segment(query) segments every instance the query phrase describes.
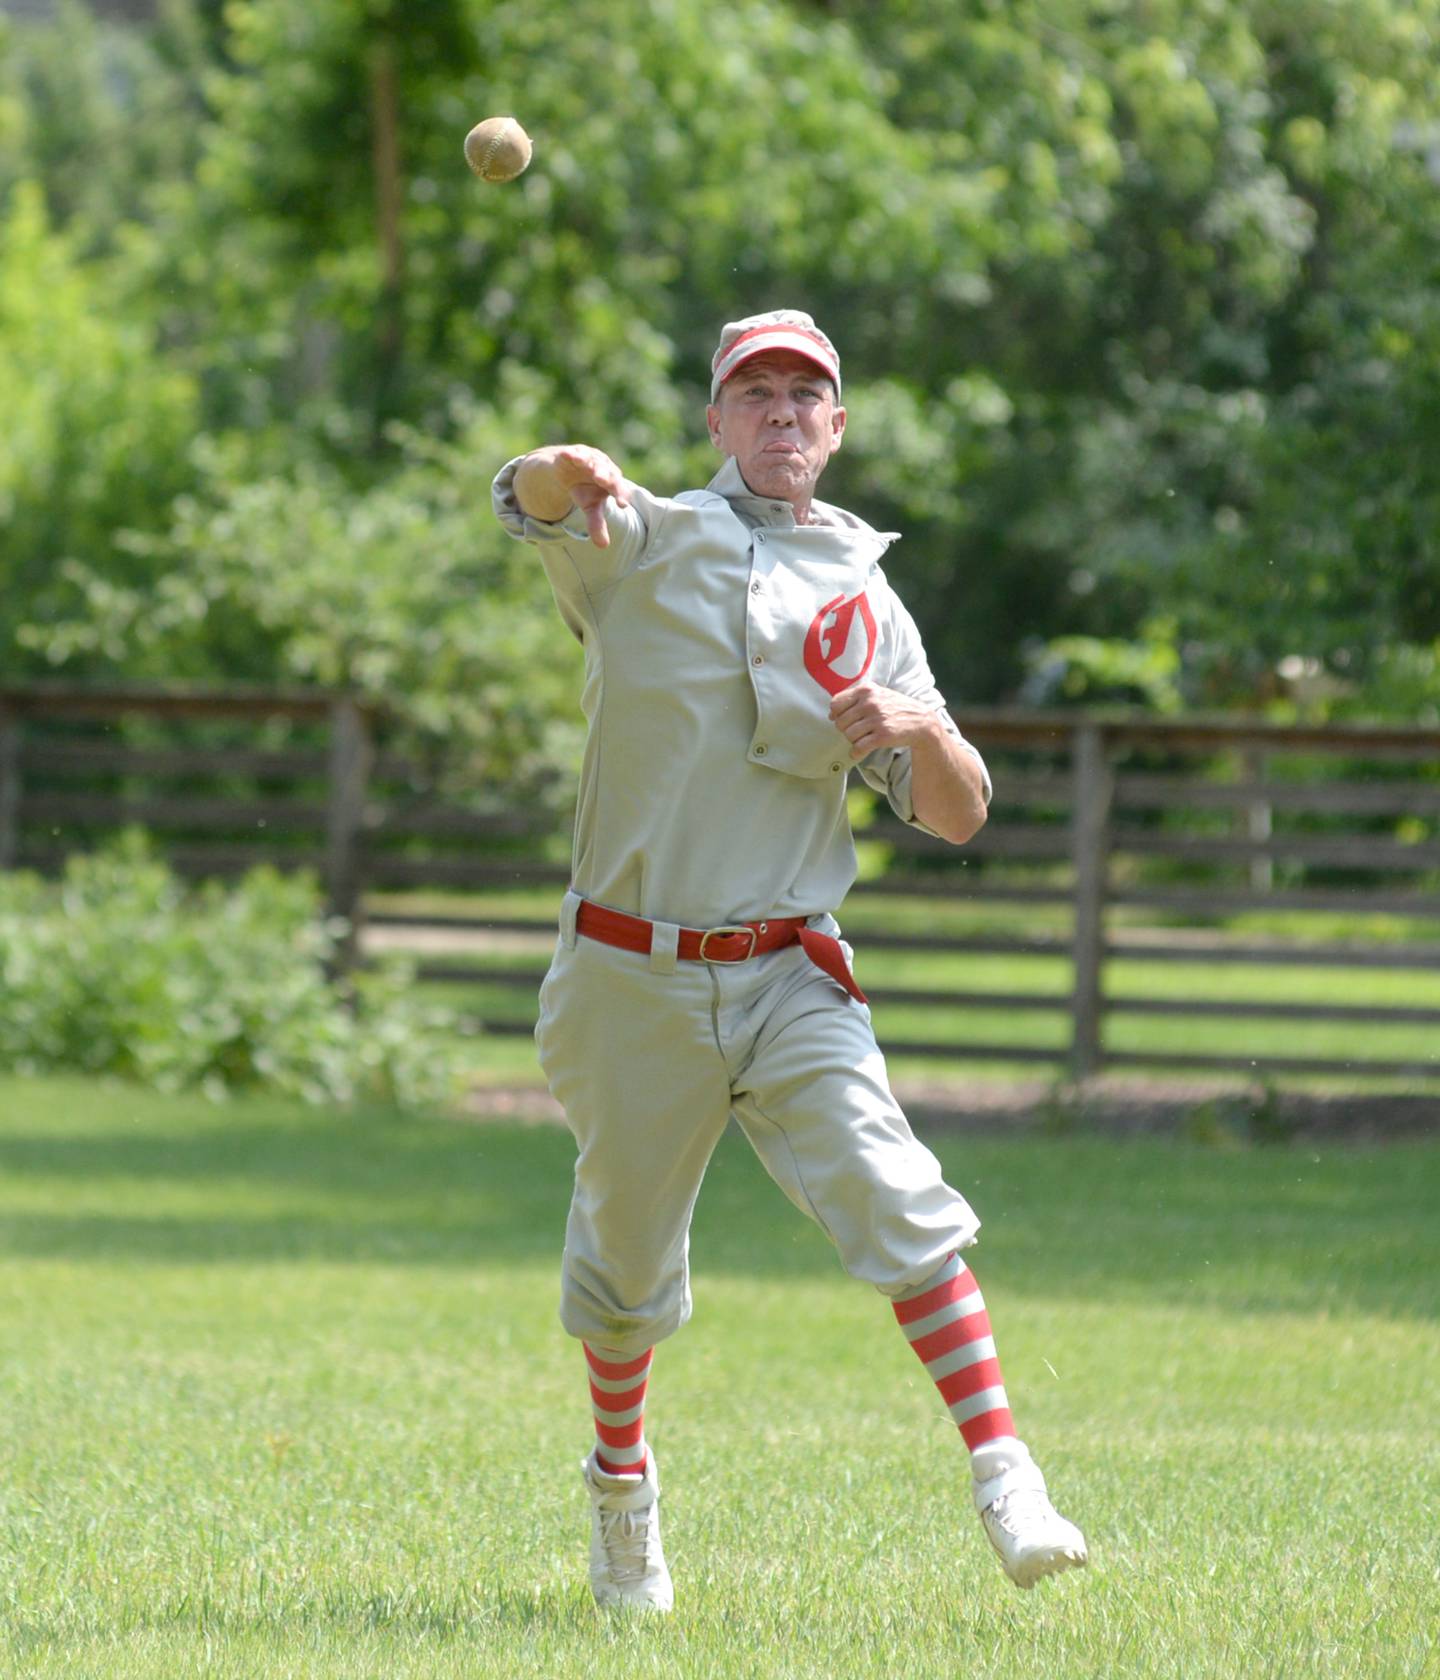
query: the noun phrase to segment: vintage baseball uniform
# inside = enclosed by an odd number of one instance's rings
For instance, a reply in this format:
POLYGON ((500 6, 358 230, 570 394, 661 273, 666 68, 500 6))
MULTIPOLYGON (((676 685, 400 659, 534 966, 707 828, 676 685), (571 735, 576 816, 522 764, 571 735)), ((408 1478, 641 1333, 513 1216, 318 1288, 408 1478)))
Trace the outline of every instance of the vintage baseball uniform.
MULTIPOLYGON (((710 1156, 732 1112, 772 1177, 831 1237, 847 1270, 895 1296, 931 1277, 949 1252, 973 1242, 979 1221, 911 1131, 890 1090, 867 1010, 795 946, 727 965, 676 959, 678 930, 796 916, 838 933, 830 914, 854 881, 855 855, 845 801, 850 746, 827 715, 833 695, 863 675, 931 706, 955 735, 912 620, 887 583, 879 561, 892 540, 846 512, 816 501, 810 524, 796 525, 790 503, 753 496, 731 457, 705 490, 662 499, 636 486, 630 507, 606 504, 610 546, 595 548, 579 511, 554 525, 524 516, 513 495, 514 460, 494 480, 495 510, 509 532, 537 544, 563 620, 585 647, 583 708, 589 727, 579 790, 572 877, 555 958, 542 988, 537 1040, 542 1066, 580 1147, 565 1252, 561 1318, 570 1333, 618 1350, 643 1349, 677 1330, 690 1313, 687 1258, 690 1215, 710 1156), (582 899, 657 923, 650 954, 619 950, 575 933, 582 899)), ((872 752, 858 768, 903 820, 914 823, 908 750, 872 752)))

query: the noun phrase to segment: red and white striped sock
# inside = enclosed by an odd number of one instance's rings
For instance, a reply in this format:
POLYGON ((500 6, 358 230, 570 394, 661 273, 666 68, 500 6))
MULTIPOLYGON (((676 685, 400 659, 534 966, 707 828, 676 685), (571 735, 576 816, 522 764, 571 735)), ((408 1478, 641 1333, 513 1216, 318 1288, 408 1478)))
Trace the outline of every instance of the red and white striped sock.
POLYGON ((583 1345, 589 1371, 589 1383, 597 1442, 594 1462, 603 1473, 614 1475, 644 1475, 648 1455, 643 1429, 643 1416, 653 1349, 649 1349, 637 1357, 583 1345))
POLYGON ((986 1307, 973 1275, 957 1254, 952 1254, 943 1267, 912 1296, 893 1301, 895 1315, 906 1337, 931 1376, 971 1452, 997 1438, 1014 1436, 1015 1432, 986 1307))

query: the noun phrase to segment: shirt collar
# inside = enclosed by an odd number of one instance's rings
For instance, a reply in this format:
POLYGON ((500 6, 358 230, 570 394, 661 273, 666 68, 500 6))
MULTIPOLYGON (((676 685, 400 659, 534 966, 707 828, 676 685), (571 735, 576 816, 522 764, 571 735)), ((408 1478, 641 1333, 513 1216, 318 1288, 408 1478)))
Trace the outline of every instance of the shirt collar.
MULTIPOLYGON (((788 502, 757 496, 745 481, 734 456, 727 456, 723 465, 706 488, 726 498, 741 515, 754 524, 775 527, 793 527, 795 523, 793 508, 788 502)), ((868 531, 872 530, 864 521, 842 509, 813 499, 811 505, 812 524, 868 531)))

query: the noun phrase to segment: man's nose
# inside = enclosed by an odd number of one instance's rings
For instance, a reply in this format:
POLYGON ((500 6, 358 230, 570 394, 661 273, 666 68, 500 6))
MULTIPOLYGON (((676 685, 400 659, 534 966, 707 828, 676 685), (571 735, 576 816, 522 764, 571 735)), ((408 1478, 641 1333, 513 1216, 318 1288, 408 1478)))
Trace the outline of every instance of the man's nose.
POLYGON ((767 417, 772 424, 788 425, 793 423, 796 415, 796 405, 788 392, 781 392, 772 399, 767 417))

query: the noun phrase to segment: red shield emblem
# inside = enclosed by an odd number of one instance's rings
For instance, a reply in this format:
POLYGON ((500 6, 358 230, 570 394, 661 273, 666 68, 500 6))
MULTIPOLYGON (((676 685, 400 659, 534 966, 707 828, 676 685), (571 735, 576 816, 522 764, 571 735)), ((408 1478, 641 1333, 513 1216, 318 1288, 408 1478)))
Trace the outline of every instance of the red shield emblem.
POLYGON ((837 597, 821 608, 806 632, 804 647, 804 662, 809 675, 833 696, 865 676, 873 660, 877 637, 875 620, 865 593, 849 598, 837 597))

